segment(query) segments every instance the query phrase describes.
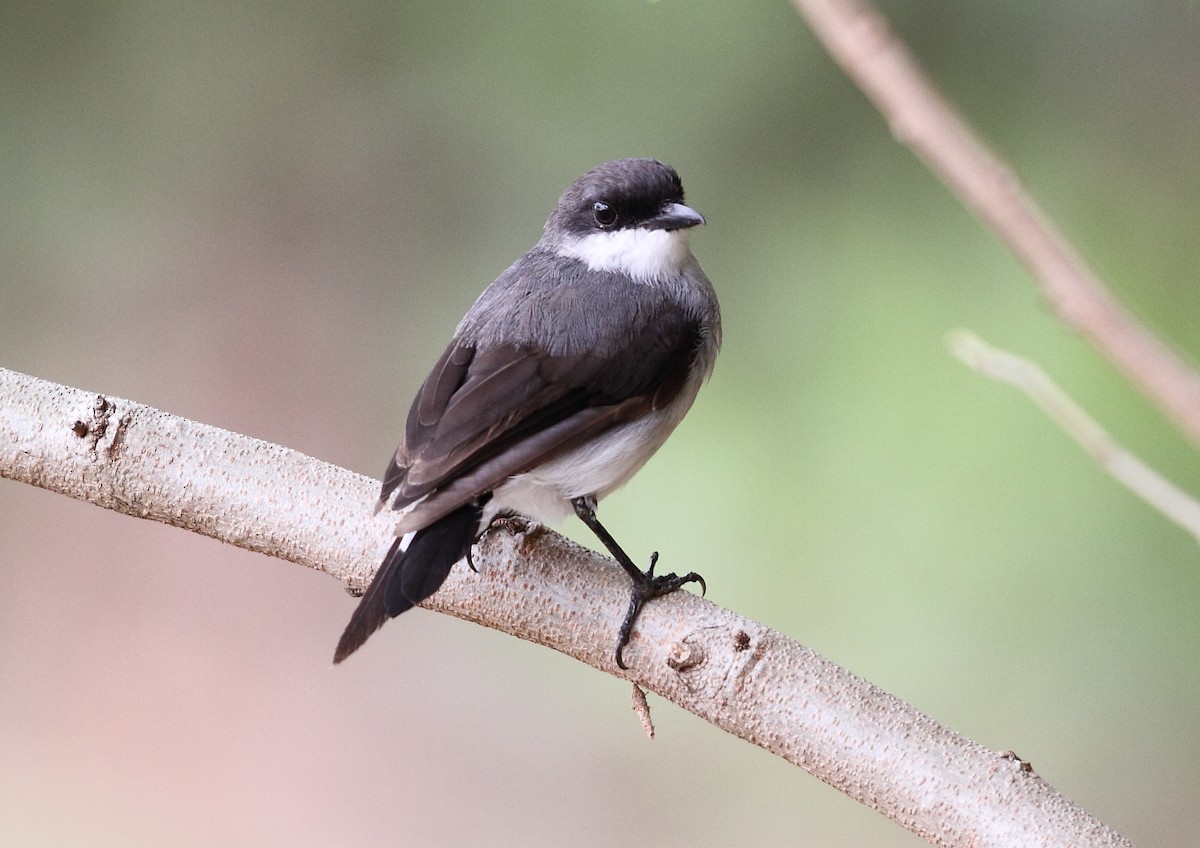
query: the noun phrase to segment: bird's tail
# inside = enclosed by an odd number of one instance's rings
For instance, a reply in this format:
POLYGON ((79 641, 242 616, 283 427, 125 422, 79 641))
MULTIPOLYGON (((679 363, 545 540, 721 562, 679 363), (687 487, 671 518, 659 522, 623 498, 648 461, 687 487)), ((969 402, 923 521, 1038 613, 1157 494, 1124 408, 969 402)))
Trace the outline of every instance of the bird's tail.
POLYGON ((467 504, 415 533, 407 547, 402 546, 402 536, 394 541, 370 585, 362 597, 338 643, 333 662, 339 663, 356 650, 389 618, 397 616, 433 595, 445 580, 454 564, 468 553, 477 533, 482 509, 478 504, 467 504))

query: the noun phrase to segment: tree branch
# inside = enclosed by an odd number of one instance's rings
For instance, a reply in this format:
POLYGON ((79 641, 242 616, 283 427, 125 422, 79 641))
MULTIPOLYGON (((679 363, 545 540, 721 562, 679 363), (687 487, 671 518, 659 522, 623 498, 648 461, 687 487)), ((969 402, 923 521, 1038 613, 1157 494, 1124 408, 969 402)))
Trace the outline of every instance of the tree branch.
MULTIPOLYGON (((997 753, 965 738, 780 633, 684 591, 657 600, 645 608, 625 655, 632 668, 624 673, 613 662, 612 642, 627 602, 627 578, 610 561, 534 524, 512 521, 485 536, 476 559, 482 574, 473 574, 460 564, 426 606, 553 648, 591 666, 649 689, 734 735, 771 751, 938 845, 980 847, 1019 844, 1090 846, 1129 845, 1120 836, 1066 799, 1014 755, 997 753)), ((242 547, 315 568, 353 585, 365 586, 390 540, 391 520, 371 515, 378 484, 371 479, 275 445, 177 417, 129 401, 73 389, 0 368, 0 475, 139 517, 165 522, 242 547)))
POLYGON ((970 332, 958 329, 947 339, 951 351, 969 367, 985 376, 1015 386, 1038 405, 1112 477, 1200 542, 1200 503, 1143 462, 1118 442, 1035 363, 1011 353, 991 346, 970 332))
POLYGON ((1101 279, 1054 227, 1021 185, 1013 170, 985 145, 926 75, 881 14, 863 0, 791 0, 793 4, 837 62, 883 114, 897 140, 909 147, 1014 253, 1035 278, 1060 319, 1087 338, 1137 388, 1158 406, 1195 445, 1200 445, 1200 376, 1174 351, 1143 326, 1118 302, 1101 279))

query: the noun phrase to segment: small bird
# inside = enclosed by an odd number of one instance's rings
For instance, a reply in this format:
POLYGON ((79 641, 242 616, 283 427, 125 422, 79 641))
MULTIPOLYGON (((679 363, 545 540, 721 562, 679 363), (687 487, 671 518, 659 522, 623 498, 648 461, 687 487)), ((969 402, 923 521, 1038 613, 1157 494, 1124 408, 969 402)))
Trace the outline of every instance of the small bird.
POLYGON ((496 517, 516 513, 550 524, 573 512, 594 532, 633 580, 630 604, 618 638, 615 661, 624 670, 623 652, 643 602, 695 582, 706 588, 700 575, 654 574, 657 552, 643 573, 596 518, 596 503, 629 480, 674 431, 712 371, 722 336, 717 294, 689 248, 689 230, 706 220, 686 204, 677 171, 655 159, 635 158, 609 161, 586 172, 562 194, 537 244, 489 285, 467 312, 412 403, 402 440, 384 475, 377 511, 387 505, 400 513, 395 539, 337 645, 334 663, 344 660, 386 621, 431 597, 496 517))

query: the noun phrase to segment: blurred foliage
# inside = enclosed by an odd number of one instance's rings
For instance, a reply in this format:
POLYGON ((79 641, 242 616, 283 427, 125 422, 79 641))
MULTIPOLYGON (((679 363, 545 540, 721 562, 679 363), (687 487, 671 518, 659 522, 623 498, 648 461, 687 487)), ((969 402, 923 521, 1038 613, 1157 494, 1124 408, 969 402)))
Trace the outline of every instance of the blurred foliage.
MULTIPOLYGON (((714 599, 787 632, 988 746, 1015 749, 1052 783, 1139 844, 1180 842, 1197 829, 1200 553, 1186 536, 1111 481, 1020 395, 970 374, 943 350, 944 333, 960 325, 1038 362, 1130 448, 1186 488, 1200 493, 1197 455, 1093 350, 1054 320, 1023 270, 901 146, 786 5, 630 0, 611 3, 4 3, 0 15, 0 365, 126 397, 291 446, 368 473, 381 473, 417 385, 473 296, 534 241, 559 191, 588 166, 615 156, 652 155, 674 164, 709 223, 692 244, 723 298, 727 341, 713 381, 663 453, 601 512, 629 550, 662 550, 666 566, 705 573, 714 599)), ((391 624, 355 661, 330 673, 327 659, 352 605, 327 578, 10 484, 0 486, 2 570, 0 841, 20 845, 413 844, 739 844, 914 845, 919 841, 803 774, 658 702, 659 740, 646 744, 620 684, 535 648, 426 613, 391 624)), ((1193 359, 1200 352, 1197 217, 1200 188, 1200 33, 1194 3, 888 1, 881 6, 929 70, 1131 307, 1193 359)))

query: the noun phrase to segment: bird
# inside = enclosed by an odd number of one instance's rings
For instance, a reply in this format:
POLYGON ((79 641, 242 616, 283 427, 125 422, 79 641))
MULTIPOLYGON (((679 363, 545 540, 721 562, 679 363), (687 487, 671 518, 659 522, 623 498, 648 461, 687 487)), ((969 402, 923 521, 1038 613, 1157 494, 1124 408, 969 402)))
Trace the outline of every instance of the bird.
POLYGON ((535 246, 490 283, 466 313, 411 404, 402 439, 384 474, 377 508, 398 511, 396 536, 337 644, 333 662, 342 662, 386 621, 423 602, 440 588, 455 563, 471 556, 471 549, 496 518, 517 514, 551 525, 573 513, 591 530, 632 579, 631 597, 614 656, 618 668, 627 669, 623 653, 644 602, 693 582, 707 589, 700 574, 655 574, 657 551, 643 572, 596 517, 597 502, 629 480, 659 448, 684 417, 713 369, 722 338, 717 293, 690 249, 689 233, 706 219, 686 203, 677 170, 653 158, 610 160, 585 172, 562 193, 535 246))

